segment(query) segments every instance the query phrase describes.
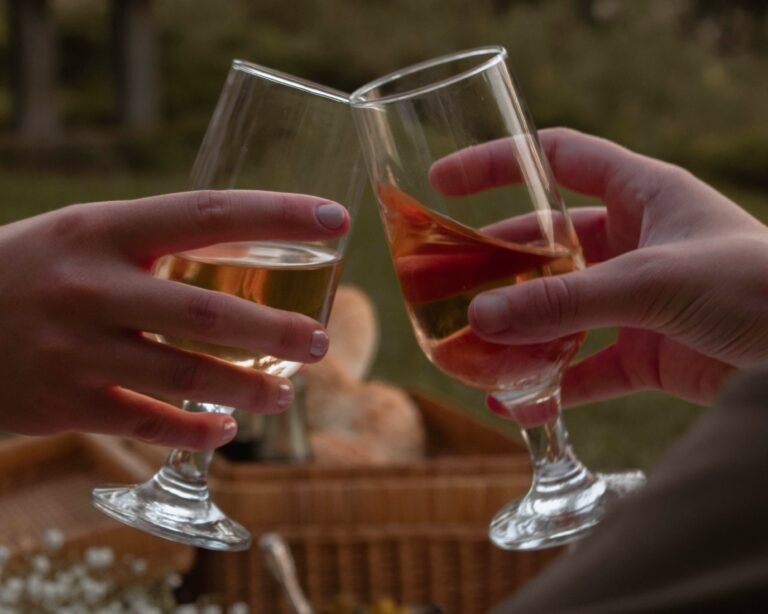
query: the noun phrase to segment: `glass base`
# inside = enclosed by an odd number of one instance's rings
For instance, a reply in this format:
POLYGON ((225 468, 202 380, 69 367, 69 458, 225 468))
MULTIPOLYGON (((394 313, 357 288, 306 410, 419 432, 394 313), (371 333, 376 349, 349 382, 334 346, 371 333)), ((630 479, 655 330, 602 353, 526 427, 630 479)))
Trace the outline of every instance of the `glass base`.
POLYGON ((605 513, 617 500, 644 485, 646 477, 641 470, 607 474, 588 474, 589 478, 586 482, 581 482, 576 490, 570 489, 542 493, 534 487, 526 496, 507 505, 492 520, 489 530, 489 537, 496 546, 506 550, 531 550, 548 548, 573 542, 586 536, 593 527, 597 525, 605 513))
POLYGON ((114 519, 157 536, 174 541, 207 549, 222 551, 240 551, 248 549, 251 544, 251 535, 243 526, 227 517, 207 496, 207 488, 202 496, 195 498, 186 498, 172 492, 158 484, 157 476, 142 484, 131 486, 106 486, 95 488, 92 492, 92 501, 95 507, 114 519))

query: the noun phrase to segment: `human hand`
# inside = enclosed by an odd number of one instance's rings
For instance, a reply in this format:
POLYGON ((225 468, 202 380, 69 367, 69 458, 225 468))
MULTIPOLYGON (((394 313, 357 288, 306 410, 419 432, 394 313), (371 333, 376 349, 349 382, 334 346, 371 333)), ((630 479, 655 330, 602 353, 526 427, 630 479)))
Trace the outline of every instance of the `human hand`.
MULTIPOLYGON (((493 343, 517 345, 542 342, 591 328, 619 326, 616 343, 567 368, 563 380, 564 404, 571 405, 612 398, 641 389, 657 389, 694 402, 711 403, 721 383, 734 368, 754 364, 768 357, 768 291, 761 272, 768 270, 768 228, 719 193, 681 168, 630 152, 611 142, 563 128, 541 131, 540 139, 559 184, 576 191, 601 198, 606 207, 574 208, 570 212, 589 267, 582 271, 538 279, 481 294, 470 304, 469 319, 475 333, 493 343)), ((438 162, 430 177, 435 186, 448 195, 473 193, 518 180, 519 171, 509 148, 499 141, 461 151, 438 162)))
POLYGON ((47 434, 72 430, 124 435, 159 444, 190 449, 211 449, 233 438, 236 428, 233 418, 224 415, 186 412, 148 395, 212 402, 260 413, 284 408, 292 400, 291 382, 202 355, 183 351, 145 337, 143 331, 224 345, 243 347, 298 362, 315 362, 327 350, 327 337, 320 323, 302 315, 275 310, 242 299, 152 277, 148 272, 159 256, 219 242, 267 239, 304 240, 324 239, 344 234, 350 225, 346 209, 311 196, 247 191, 205 191, 164 195, 136 200, 76 205, 0 227, 0 315, 0 429, 21 434, 47 434))

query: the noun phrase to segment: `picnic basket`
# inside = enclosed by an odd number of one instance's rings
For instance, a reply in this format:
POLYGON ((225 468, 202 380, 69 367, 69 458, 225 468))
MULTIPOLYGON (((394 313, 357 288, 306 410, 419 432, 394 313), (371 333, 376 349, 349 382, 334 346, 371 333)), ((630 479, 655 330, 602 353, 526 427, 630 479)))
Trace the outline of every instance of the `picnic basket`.
MULTIPOLYGON (((444 612, 473 614, 484 611, 539 573, 560 551, 505 552, 492 545, 487 536, 487 525, 492 516, 509 500, 524 493, 530 484, 530 466, 525 446, 429 394, 410 392, 420 409, 428 432, 428 457, 417 463, 377 466, 329 466, 234 463, 218 456, 212 465, 210 483, 214 498, 222 509, 247 527, 256 538, 265 531, 278 531, 290 546, 295 559, 300 582, 314 606, 321 607, 341 595, 353 596, 358 602, 370 602, 386 596, 405 604, 438 604, 444 612)), ((199 552, 191 574, 194 585, 224 602, 245 601, 257 612, 291 612, 256 547, 244 553, 199 552)))

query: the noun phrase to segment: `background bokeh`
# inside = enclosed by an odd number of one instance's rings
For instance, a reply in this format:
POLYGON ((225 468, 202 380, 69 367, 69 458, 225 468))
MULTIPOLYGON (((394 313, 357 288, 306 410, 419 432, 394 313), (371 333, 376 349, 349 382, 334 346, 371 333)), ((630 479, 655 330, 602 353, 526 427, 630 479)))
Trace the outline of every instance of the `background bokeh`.
MULTIPOLYGON (((449 51, 487 44, 501 44, 510 51, 511 67, 528 101, 538 128, 563 124, 607 137, 646 154, 687 166, 763 220, 768 221, 768 4, 762 0, 540 0, 292 0, 155 0, 152 4, 159 119, 154 127, 133 133, 118 121, 110 2, 103 0, 49 0, 48 6, 55 43, 55 107, 61 126, 56 138, 38 142, 21 137, 14 124, 11 71, 13 65, 11 24, 3 14, 0 25, 0 224, 76 202, 120 199, 185 189, 188 173, 232 58, 239 57, 347 90, 401 66, 449 51)), ((369 195, 356 227, 343 281, 363 287, 376 303, 382 326, 381 344, 373 375, 404 386, 428 389, 490 420, 482 408, 482 395, 442 377, 418 351, 405 318, 373 201, 369 195)), ((690 425, 701 409, 652 392, 570 411, 566 417, 580 456, 593 465, 606 468, 630 465, 651 466, 666 447, 690 425)), ((610 341, 611 330, 590 335, 588 350, 610 341)), ((567 193, 570 206, 586 205, 587 199, 567 193)))

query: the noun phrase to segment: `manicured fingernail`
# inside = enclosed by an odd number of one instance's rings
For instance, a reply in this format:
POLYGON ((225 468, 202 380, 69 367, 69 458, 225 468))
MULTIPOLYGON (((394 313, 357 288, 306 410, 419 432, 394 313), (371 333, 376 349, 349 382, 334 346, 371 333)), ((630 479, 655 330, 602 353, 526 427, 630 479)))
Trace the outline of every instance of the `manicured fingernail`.
POLYGON ((344 224, 346 217, 345 209, 341 206, 334 203, 326 203, 317 207, 316 212, 317 219, 322 225, 331 230, 337 230, 344 224))
POLYGON ((320 358, 325 355, 329 347, 329 339, 327 334, 323 331, 315 331, 312 335, 311 340, 310 353, 313 357, 320 358))
POLYGON ((279 390, 277 402, 278 407, 283 408, 288 407, 292 401, 294 397, 293 387, 289 383, 279 384, 279 390))
POLYGON ((222 430, 219 439, 219 445, 223 445, 231 441, 235 436, 237 432, 237 424, 235 420, 231 418, 227 418, 226 420, 222 422, 222 430))
POLYGON ((507 302, 505 298, 498 294, 491 293, 479 296, 472 301, 471 306, 472 323, 474 327, 482 333, 491 334, 500 332, 508 328, 509 318, 509 310, 507 302))

